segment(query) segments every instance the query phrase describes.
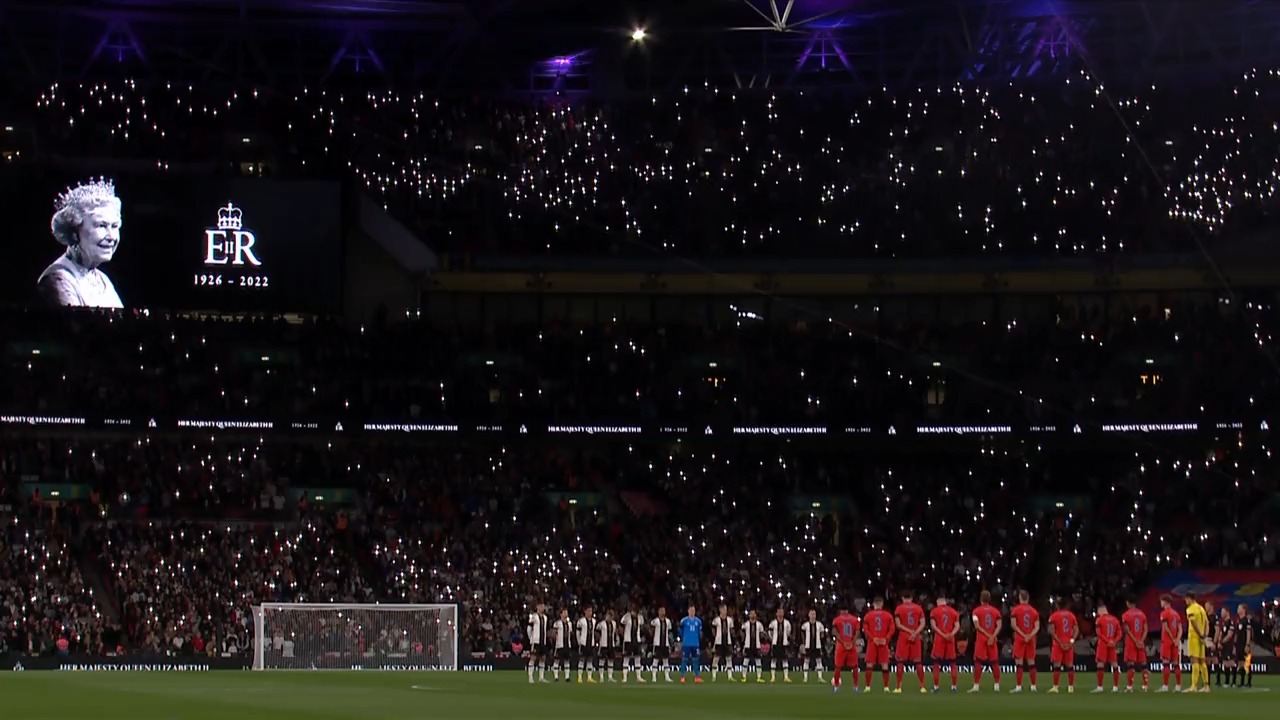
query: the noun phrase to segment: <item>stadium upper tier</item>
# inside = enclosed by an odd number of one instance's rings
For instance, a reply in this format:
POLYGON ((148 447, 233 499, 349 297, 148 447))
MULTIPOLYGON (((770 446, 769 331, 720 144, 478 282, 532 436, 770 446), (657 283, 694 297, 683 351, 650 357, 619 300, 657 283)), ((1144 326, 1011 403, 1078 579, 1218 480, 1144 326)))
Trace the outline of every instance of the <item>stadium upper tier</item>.
POLYGON ((1280 77, 1264 71, 1189 101, 1175 89, 1153 88, 1123 97, 1082 75, 1057 85, 952 86, 857 98, 753 92, 694 91, 605 106, 548 101, 518 102, 439 98, 383 91, 363 94, 313 88, 287 96, 255 91, 225 92, 188 85, 121 82, 80 86, 65 83, 43 91, 9 137, 14 149, 29 144, 19 158, 129 157, 160 173, 215 164, 232 172, 343 175, 359 181, 438 250, 471 254, 712 257, 730 256, 888 258, 978 256, 1085 256, 1195 249, 1216 234, 1254 226, 1266 217, 1280 174, 1275 108, 1280 97, 1280 77))

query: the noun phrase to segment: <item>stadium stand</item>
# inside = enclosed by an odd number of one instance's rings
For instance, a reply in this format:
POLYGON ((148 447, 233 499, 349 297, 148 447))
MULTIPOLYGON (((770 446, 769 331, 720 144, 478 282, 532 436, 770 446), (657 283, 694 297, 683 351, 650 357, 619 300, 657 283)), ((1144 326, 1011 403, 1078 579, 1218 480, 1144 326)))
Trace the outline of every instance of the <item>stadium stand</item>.
POLYGON ((346 328, 336 324, 109 315, 66 317, 39 311, 13 311, 5 316, 24 352, 10 354, 8 371, 21 380, 0 388, 0 408, 13 413, 245 417, 359 417, 400 422, 519 422, 521 418, 577 423, 662 421, 695 424, 715 420, 771 425, 853 421, 952 422, 1081 420, 1252 417, 1275 401, 1276 383, 1269 356, 1256 348, 1275 323, 1261 302, 1240 309, 1228 303, 1148 299, 1141 304, 1122 304, 1101 315, 1083 307, 1043 305, 1027 319, 897 319, 870 312, 865 322, 816 320, 782 325, 754 321, 715 328, 630 323, 449 329, 414 320, 346 328), (1161 384, 1143 386, 1142 374, 1163 369, 1161 384))
MULTIPOLYGON (((10 525, 6 574, 10 591, 45 576, 52 605, 42 610, 47 625, 10 631, 11 642, 46 642, 58 625, 89 649, 99 612, 64 542, 83 545, 121 619, 120 643, 128 649, 181 653, 243 650, 251 631, 245 608, 259 601, 457 600, 467 608, 464 638, 475 650, 501 650, 521 623, 523 609, 537 597, 570 605, 619 606, 630 600, 646 607, 680 602, 830 608, 834 597, 859 597, 911 586, 969 599, 983 586, 1002 595, 1016 587, 1042 587, 1075 595, 1086 612, 1097 598, 1120 598, 1157 570, 1175 566, 1269 566, 1278 550, 1271 519, 1249 504, 1255 491, 1208 502, 1199 524, 1164 514, 1156 503, 1129 504, 1130 496, 1197 487, 1203 467, 1189 476, 1177 471, 1183 464, 1203 466, 1203 458, 1161 452, 1154 460, 1176 470, 1165 477, 1117 463, 1108 473, 1089 457, 1093 497, 1082 511, 1037 511, 1037 498, 1057 487, 1076 488, 1077 467, 998 450, 931 459, 859 462, 858 456, 762 448, 755 452, 660 452, 614 447, 538 458, 536 449, 499 446, 388 446, 347 478, 361 499, 328 507, 291 503, 284 524, 244 524, 234 514, 216 521, 171 519, 164 514, 165 498, 119 500, 101 503, 102 521, 89 523, 79 536, 34 530, 51 519, 28 516, 10 525), (615 500, 621 486, 648 497, 660 524, 615 500), (604 495, 595 507, 569 505, 566 499, 604 495), (826 499, 822 510, 796 504, 796 497, 826 499), (1067 559, 1043 572, 1058 551, 1067 559), (1209 530, 1213 543, 1189 536, 1209 530), (1125 486, 1110 491, 1107 476, 1125 486), (850 497, 837 490, 862 487, 850 497)), ((286 444, 283 455, 307 448, 286 444)))
POLYGON ((1196 249, 1198 239, 1176 221, 1187 220, 1203 231, 1246 230, 1268 221, 1280 159, 1275 150, 1269 100, 1280 76, 1255 71, 1236 84, 1220 84, 1190 108, 1175 87, 1115 98, 1084 75, 1059 85, 997 88, 957 85, 856 97, 705 91, 599 105, 436 98, 417 93, 315 89, 290 95, 247 89, 226 90, 192 84, 127 81, 56 85, 42 92, 28 118, 53 148, 71 155, 137 157, 161 168, 204 167, 226 173, 289 175, 348 172, 440 247, 465 257, 488 254, 712 257, 735 256, 803 257, 1106 256, 1196 249), (247 139, 240 147, 224 141, 231 135, 247 139))
MULTIPOLYGON (((803 607, 911 586, 969 601, 983 587, 1004 597, 1017 586, 1077 596, 1081 611, 1134 590, 1160 570, 1177 566, 1272 567, 1278 542, 1267 500, 1275 491, 1273 462, 1257 434, 1229 426, 1176 443, 1128 437, 1080 456, 1013 437, 988 436, 919 454, 780 439, 749 446, 616 440, 426 439, 312 439, 131 430, 80 435, 35 428, 6 440, 6 497, 17 498, 6 542, 9 593, 40 577, 55 584, 45 626, 9 629, 9 643, 49 643, 57 628, 81 646, 182 653, 243 651, 249 641, 248 605, 262 601, 458 600, 466 608, 463 642, 479 651, 508 649, 529 602, 666 605, 686 601, 803 607), (87 484, 81 503, 30 497, 40 483, 87 484), (108 641, 85 578, 95 577, 121 628, 108 641), (305 487, 348 489, 346 497, 311 503, 305 487), (1197 508, 1194 517, 1155 498, 1177 493, 1197 508)), ((413 320, 368 328, 120 315, 80 315, 65 323, 23 312, 11 319, 36 345, 65 349, 11 360, 6 411, 42 398, 48 412, 137 412, 148 405, 176 412, 338 412, 338 405, 405 420, 514 419, 526 413, 623 421, 708 416, 728 410, 735 421, 779 416, 788 422, 839 421, 803 398, 888 419, 979 420, 994 407, 981 402, 928 404, 931 362, 911 362, 921 355, 977 359, 965 372, 1007 379, 989 398, 1019 393, 1019 384, 1048 376, 1063 394, 1047 396, 1086 423, 1096 402, 1131 419, 1242 412, 1271 393, 1264 355, 1251 349, 1265 315, 1210 306, 1113 321, 1056 317, 1054 323, 911 327, 897 331, 910 352, 877 356, 874 346, 841 345, 840 332, 771 328, 506 328, 492 335, 436 332, 413 320), (1141 384, 1117 388, 1117 358, 1196 348, 1164 371, 1185 377, 1172 393, 1142 393, 1141 384), (744 411, 729 397, 706 394, 705 367, 680 377, 680 362, 701 347, 726 359, 752 347, 737 378, 744 411), (432 399, 457 356, 500 352, 522 357, 511 376, 487 370, 432 399), (829 401, 846 371, 841 356, 859 358, 857 392, 829 401), (257 360, 268 341, 272 357, 293 357, 284 368, 257 360), (641 397, 666 395, 677 402, 629 403, 639 387, 641 397), (520 403, 540 390, 558 400, 545 405, 520 403), (90 365, 69 361, 92 351, 107 361, 90 365)))

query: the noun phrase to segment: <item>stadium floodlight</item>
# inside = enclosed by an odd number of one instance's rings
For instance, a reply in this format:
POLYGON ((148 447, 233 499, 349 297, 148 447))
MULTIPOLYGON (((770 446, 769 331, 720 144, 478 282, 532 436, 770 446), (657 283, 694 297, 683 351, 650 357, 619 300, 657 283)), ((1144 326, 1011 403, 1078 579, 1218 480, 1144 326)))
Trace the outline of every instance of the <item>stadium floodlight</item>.
POLYGON ((631 40, 638 43, 645 41, 648 37, 647 29, 637 26, 631 31, 630 36, 631 40))
POLYGON ((459 670, 459 607, 455 604, 349 604, 327 603, 265 603, 254 607, 254 670, 459 670))

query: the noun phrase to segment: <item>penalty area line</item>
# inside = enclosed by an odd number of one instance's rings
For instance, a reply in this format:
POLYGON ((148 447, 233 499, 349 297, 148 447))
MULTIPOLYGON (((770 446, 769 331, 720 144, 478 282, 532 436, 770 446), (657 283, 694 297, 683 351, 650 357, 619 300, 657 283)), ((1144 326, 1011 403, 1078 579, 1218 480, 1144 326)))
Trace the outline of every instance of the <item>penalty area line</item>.
POLYGON ((435 691, 439 688, 423 685, 419 685, 415 684, 410 686, 410 689, 414 690, 423 691, 435 691))

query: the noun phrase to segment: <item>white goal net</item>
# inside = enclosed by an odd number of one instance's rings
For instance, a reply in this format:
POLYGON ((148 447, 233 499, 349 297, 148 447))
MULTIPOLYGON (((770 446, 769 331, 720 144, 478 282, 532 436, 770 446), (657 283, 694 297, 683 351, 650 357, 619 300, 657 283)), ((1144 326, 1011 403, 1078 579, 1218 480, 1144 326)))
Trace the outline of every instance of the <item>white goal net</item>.
POLYGON ((254 607, 254 670, 459 670, 458 641, 458 606, 453 604, 339 604, 317 603, 266 603, 254 607))

